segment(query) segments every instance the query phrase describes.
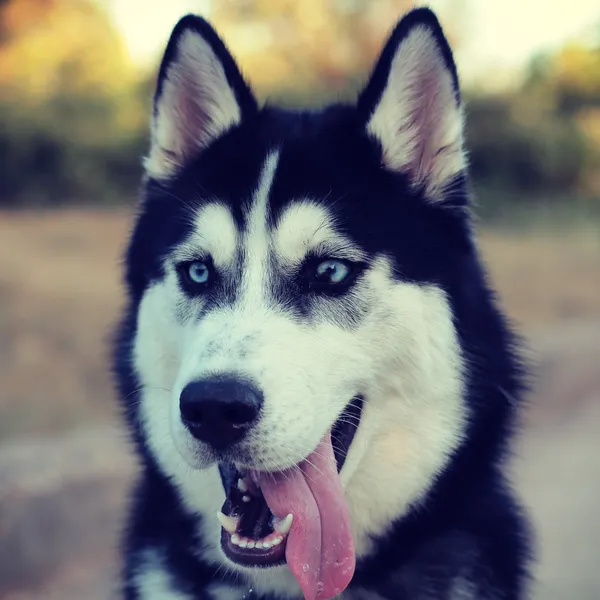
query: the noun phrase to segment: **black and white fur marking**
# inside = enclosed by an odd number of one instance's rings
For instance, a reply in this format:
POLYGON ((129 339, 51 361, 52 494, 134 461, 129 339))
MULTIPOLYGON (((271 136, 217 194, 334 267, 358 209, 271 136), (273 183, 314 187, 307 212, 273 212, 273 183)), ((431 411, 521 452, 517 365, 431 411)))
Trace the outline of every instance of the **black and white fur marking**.
POLYGON ((402 19, 393 32, 365 88, 354 105, 335 105, 316 112, 292 112, 258 105, 228 51, 211 27, 199 17, 187 16, 175 28, 160 69, 142 199, 126 257, 128 304, 119 331, 114 361, 120 395, 142 465, 125 542, 124 597, 128 600, 222 600, 303 598, 286 565, 261 570, 236 566, 225 557, 219 543, 221 527, 215 516, 226 498, 217 463, 225 459, 271 472, 294 466, 307 457, 356 396, 364 399, 361 417, 340 475, 349 509, 358 562, 353 580, 341 597, 346 600, 519 600, 525 597, 528 529, 501 469, 521 391, 521 371, 513 349, 513 337, 494 301, 479 259, 470 217, 460 93, 452 54, 434 14, 418 8, 402 19), (220 374, 233 374, 252 382, 265 396, 260 418, 233 450, 220 455, 190 434, 180 418, 180 394, 189 382, 220 374), (306 286, 306 265, 330 258, 354 265, 352 284, 334 293, 317 292, 306 286), (209 261, 214 278, 204 293, 190 294, 182 284, 180 265, 195 260, 209 261))

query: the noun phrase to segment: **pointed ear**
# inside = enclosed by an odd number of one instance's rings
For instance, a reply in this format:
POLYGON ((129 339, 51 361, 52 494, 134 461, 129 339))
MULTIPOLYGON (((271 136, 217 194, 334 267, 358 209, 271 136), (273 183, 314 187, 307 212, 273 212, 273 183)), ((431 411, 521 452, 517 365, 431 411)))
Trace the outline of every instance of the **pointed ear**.
POLYGON ((257 112, 257 105, 250 89, 243 79, 231 55, 210 25, 200 17, 189 15, 182 18, 173 30, 160 69, 155 97, 151 133, 151 145, 149 155, 145 161, 146 172, 149 177, 160 180, 171 178, 200 150, 204 148, 226 131, 257 112))
POLYGON ((369 82, 358 100, 358 106, 369 134, 380 144, 385 168, 406 174, 413 185, 424 190, 427 197, 433 201, 443 201, 444 192, 466 168, 466 156, 463 149, 463 120, 457 74, 451 51, 436 16, 428 9, 420 8, 410 12, 398 23, 382 53, 369 82))

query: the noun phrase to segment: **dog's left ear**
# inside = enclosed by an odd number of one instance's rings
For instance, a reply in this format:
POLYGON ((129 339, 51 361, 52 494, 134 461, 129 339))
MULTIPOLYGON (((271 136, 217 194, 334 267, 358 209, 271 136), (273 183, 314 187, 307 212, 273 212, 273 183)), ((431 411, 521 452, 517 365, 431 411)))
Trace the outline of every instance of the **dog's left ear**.
POLYGON ((463 122, 457 73, 450 49, 437 18, 429 9, 419 8, 410 12, 398 23, 382 53, 367 85, 358 100, 358 106, 368 133, 381 145, 383 166, 393 171, 405 173, 413 186, 421 188, 431 201, 441 201, 448 186, 466 169, 466 158, 463 148, 463 122))

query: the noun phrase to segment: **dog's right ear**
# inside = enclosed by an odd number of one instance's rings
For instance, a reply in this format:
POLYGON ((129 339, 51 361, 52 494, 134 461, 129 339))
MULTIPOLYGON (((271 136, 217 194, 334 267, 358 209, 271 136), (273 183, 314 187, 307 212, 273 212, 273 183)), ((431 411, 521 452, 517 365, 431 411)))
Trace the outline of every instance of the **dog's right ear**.
POLYGON ((160 68, 155 96, 151 133, 151 145, 149 155, 145 161, 146 174, 153 179, 164 180, 171 178, 200 150, 205 148, 226 131, 257 112, 257 103, 249 87, 244 80, 232 56, 211 26, 203 19, 194 15, 187 15, 181 19, 173 30, 160 68))

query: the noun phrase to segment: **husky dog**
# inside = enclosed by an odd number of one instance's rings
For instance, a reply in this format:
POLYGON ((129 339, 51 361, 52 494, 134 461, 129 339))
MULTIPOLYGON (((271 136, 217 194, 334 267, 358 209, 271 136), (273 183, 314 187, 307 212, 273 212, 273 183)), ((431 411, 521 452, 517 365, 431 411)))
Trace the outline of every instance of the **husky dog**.
POLYGON ((143 197, 126 256, 127 305, 116 344, 115 369, 126 416, 141 462, 141 477, 133 501, 125 543, 124 596, 129 600, 345 599, 350 600, 515 600, 524 598, 528 555, 528 526, 501 470, 521 390, 522 375, 512 336, 486 282, 472 230, 459 85, 451 51, 435 15, 428 9, 415 9, 398 22, 357 102, 300 112, 259 106, 229 52, 209 24, 198 16, 185 16, 175 27, 160 68, 152 118, 151 146, 145 164, 143 197))

